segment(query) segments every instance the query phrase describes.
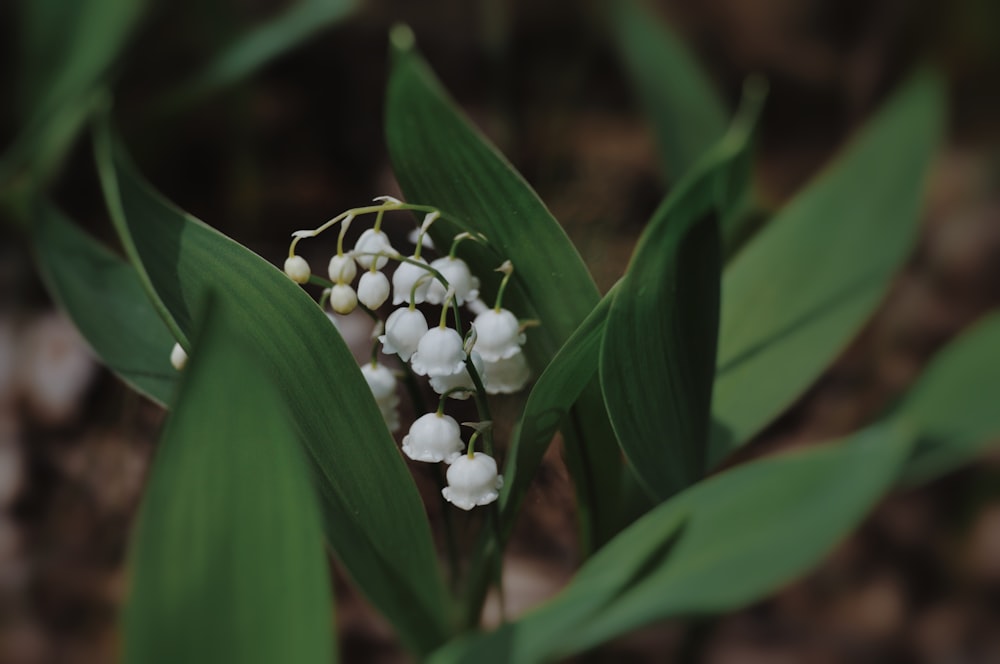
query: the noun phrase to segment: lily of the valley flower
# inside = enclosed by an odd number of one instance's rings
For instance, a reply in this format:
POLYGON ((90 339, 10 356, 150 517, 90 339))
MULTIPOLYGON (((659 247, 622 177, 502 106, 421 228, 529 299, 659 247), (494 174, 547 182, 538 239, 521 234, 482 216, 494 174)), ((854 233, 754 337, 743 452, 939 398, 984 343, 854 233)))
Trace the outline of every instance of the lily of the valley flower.
POLYGON ((357 293, 358 300, 371 310, 377 309, 387 300, 390 293, 390 286, 388 278, 381 271, 369 271, 362 274, 359 281, 357 293))
POLYGON ((396 431, 399 427, 399 415, 398 410, 399 398, 396 392, 397 382, 396 377, 390 369, 377 362, 368 362, 361 366, 361 372, 371 390, 380 411, 390 431, 396 431))
MULTIPOLYGON (((447 393, 450 398, 461 400, 467 400, 476 388, 466 366, 460 373, 444 376, 434 376, 429 379, 430 385, 435 392, 442 395, 447 393), (465 388, 463 391, 457 388, 465 388)), ((470 356, 474 366, 484 385, 488 385, 488 377, 485 371, 485 365, 483 359, 477 351, 471 351, 470 356)))
POLYGON ((308 283, 311 274, 311 270, 307 261, 299 255, 292 255, 287 258, 284 263, 284 271, 286 275, 296 283, 301 284, 308 283))
POLYGON ((179 371, 185 367, 188 358, 187 354, 183 348, 179 343, 175 343, 171 351, 170 358, 171 363, 174 368, 179 371))
POLYGON ((368 229, 362 233, 355 245, 353 253, 359 265, 366 269, 370 269, 373 263, 377 269, 382 269, 388 261, 388 256, 396 253, 392 247, 388 237, 382 230, 368 229))
POLYGON ((521 352, 521 346, 525 341, 525 335, 521 332, 517 318, 508 309, 488 309, 479 314, 474 321, 477 337, 475 348, 482 356, 485 361, 492 362, 509 358, 521 352))
POLYGON ((519 392, 527 383, 531 375, 530 370, 523 352, 519 352, 509 357, 494 361, 485 361, 485 372, 489 377, 489 381, 486 385, 487 394, 507 394, 519 392))
MULTIPOLYGON (((460 258, 447 256, 435 260, 431 263, 431 267, 437 270, 454 290, 454 296, 459 306, 478 297, 480 283, 478 278, 474 276, 466 262, 460 258)), ((426 296, 426 301, 432 304, 443 304, 446 300, 446 288, 439 280, 435 279, 429 285, 426 296)))
POLYGON ((383 351, 388 354, 398 354, 403 361, 409 361, 414 352, 418 349, 420 341, 429 329, 423 313, 415 309, 401 308, 392 312, 387 319, 385 325, 385 333, 378 338, 383 345, 383 351))
MULTIPOLYGON (((393 304, 398 305, 412 300, 415 305, 425 302, 427 292, 433 279, 431 275, 426 269, 408 262, 401 262, 393 274, 392 280, 393 292, 393 304)), ((426 261, 416 256, 410 256, 409 259, 427 265, 426 261)))
POLYGON ((430 329, 421 337, 416 351, 411 358, 411 365, 415 373, 432 377, 439 376, 447 376, 460 373, 465 367, 466 354, 463 348, 463 339, 456 330, 441 325, 430 329))
POLYGON ((450 464, 462 455, 464 444, 461 438, 460 428, 456 420, 449 416, 439 412, 434 412, 423 415, 415 421, 402 442, 402 450, 412 460, 424 462, 442 462, 450 464))
POLYGON ((496 501, 499 495, 499 490, 503 485, 503 477, 498 475, 496 461, 487 454, 476 452, 472 456, 464 454, 453 461, 447 472, 448 486, 442 489, 442 494, 447 500, 463 510, 470 510, 476 506, 486 505, 496 501))
POLYGON ((331 307, 334 311, 340 314, 349 314, 356 308, 358 300, 357 294, 351 286, 343 283, 337 283, 330 290, 330 295, 329 299, 331 307))
POLYGON ((347 284, 351 283, 356 275, 357 265, 354 259, 351 255, 343 254, 337 254, 332 257, 329 263, 328 268, 329 277, 332 282, 336 284, 342 283, 347 284))

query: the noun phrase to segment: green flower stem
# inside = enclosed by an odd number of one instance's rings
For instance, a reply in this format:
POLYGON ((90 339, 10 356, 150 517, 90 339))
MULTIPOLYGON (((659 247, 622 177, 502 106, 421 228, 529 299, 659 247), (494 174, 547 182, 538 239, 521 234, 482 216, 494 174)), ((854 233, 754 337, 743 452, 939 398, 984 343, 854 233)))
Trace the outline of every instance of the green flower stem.
POLYGON ((319 276, 315 274, 311 274, 308 283, 321 286, 325 288, 332 288, 335 284, 327 279, 323 277, 319 276))

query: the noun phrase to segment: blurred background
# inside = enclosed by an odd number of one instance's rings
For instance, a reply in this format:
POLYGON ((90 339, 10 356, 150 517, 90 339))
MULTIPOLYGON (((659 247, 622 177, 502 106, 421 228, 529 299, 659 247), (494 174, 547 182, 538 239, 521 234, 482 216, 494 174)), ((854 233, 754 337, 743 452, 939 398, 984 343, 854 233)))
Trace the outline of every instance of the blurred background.
MULTIPOLYGON (((213 55, 248 31, 278 23, 295 4, 286 0, 149 1, 122 57, 112 67, 115 119, 143 173, 167 198, 278 264, 284 257, 290 231, 310 227, 381 194, 397 194, 383 139, 382 116, 388 29, 395 22, 409 23, 425 56, 458 103, 519 169, 565 227, 604 291, 621 275, 645 221, 670 187, 653 134, 631 87, 600 0, 360 0, 350 12, 303 30, 303 39, 238 82, 185 95, 175 94, 213 55)), ((755 161, 756 198, 765 211, 778 208, 812 177, 910 69, 928 61, 946 73, 950 94, 950 134, 930 177, 920 241, 874 318, 805 396, 746 449, 745 458, 830 439, 872 420, 910 384, 937 349, 1000 301, 1000 6, 992 0, 707 0, 697 3, 663 0, 649 5, 695 52, 724 99, 735 108, 744 76, 760 72, 771 84, 755 161)), ((38 276, 27 240, 13 220, 0 223, 0 663, 113 661, 119 644, 115 621, 128 586, 124 563, 129 533, 163 414, 97 364, 69 321, 54 308, 38 276)), ((929 485, 893 495, 819 569, 758 605, 719 619, 661 623, 607 646, 605 661, 1000 663, 1000 452, 929 485)), ((571 489, 555 447, 527 505, 508 559, 510 606, 527 607, 559 588, 577 564, 571 489)), ((0 76, 7 92, 0 103, 0 153, 18 134, 31 56, 23 2, 0 2, 0 76)), ((93 234, 114 246, 84 130, 52 176, 55 201, 93 234)), ((407 661, 385 624, 338 578, 338 620, 346 661, 407 661)), ((328 245, 301 246, 314 265, 326 264, 328 245)))

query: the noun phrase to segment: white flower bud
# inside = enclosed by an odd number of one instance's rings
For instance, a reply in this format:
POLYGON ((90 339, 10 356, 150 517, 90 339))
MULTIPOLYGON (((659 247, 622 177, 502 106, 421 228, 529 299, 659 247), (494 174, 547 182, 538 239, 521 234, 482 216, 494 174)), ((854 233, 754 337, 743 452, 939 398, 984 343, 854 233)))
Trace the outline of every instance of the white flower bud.
POLYGON ((471 458, 467 455, 463 454, 452 463, 447 472, 448 486, 442 489, 442 495, 451 503, 464 510, 470 510, 476 506, 486 505, 496 501, 499 496, 499 490, 503 485, 503 477, 498 475, 496 461, 487 454, 475 452, 471 458))
POLYGON ((523 352, 519 352, 511 357, 491 362, 486 360, 485 365, 486 374, 490 377, 486 388, 487 394, 515 393, 522 389, 527 383, 531 376, 530 370, 523 352))
POLYGON ((340 314, 349 314, 355 309, 358 301, 357 295, 351 286, 344 284, 335 284, 331 290, 329 299, 331 307, 334 311, 340 314))
POLYGON ((392 255, 397 253, 391 245, 388 237, 384 232, 366 229, 359 238, 352 253, 354 254, 358 264, 368 270, 374 262, 377 269, 382 269, 388 261, 387 256, 377 256, 373 254, 381 254, 392 255))
POLYGON ((408 361, 418 347, 420 341, 429 329, 423 313, 418 310, 404 307, 393 311, 386 320, 385 327, 385 334, 379 336, 379 340, 383 345, 383 351, 388 354, 398 354, 403 361, 408 361))
POLYGON ((367 307, 372 310, 378 309, 388 298, 390 291, 390 286, 388 278, 381 272, 375 272, 367 271, 360 277, 357 293, 358 299, 367 307))
MULTIPOLYGON (((472 275, 469 266, 460 258, 443 257, 432 262, 430 266, 439 271, 455 291, 455 297, 458 304, 462 305, 466 301, 478 298, 480 284, 479 279, 472 275)), ((443 304, 445 300, 446 289, 436 277, 430 284, 426 296, 426 301, 432 304, 443 304)))
MULTIPOLYGON (((413 293, 413 303, 419 304, 425 301, 427 291, 434 276, 425 269, 411 263, 403 262, 396 269, 392 276, 393 293, 393 304, 397 305, 410 302, 411 292, 413 293)), ((425 260, 411 256, 409 260, 414 260, 426 265, 425 260)))
POLYGON ((351 283, 356 276, 357 266, 353 257, 347 254, 339 254, 333 256, 329 262, 328 271, 330 280, 336 284, 342 283, 347 284, 351 283))
POLYGON ((179 371, 184 368, 188 359, 188 355, 179 343, 175 343, 171 351, 170 358, 171 363, 175 369, 179 371))
POLYGON ((434 412, 423 415, 415 421, 402 441, 402 450, 412 460, 424 462, 442 462, 450 464, 461 455, 465 445, 462 440, 458 423, 450 416, 434 412))
POLYGON ((293 281, 300 284, 304 284, 308 282, 311 275, 311 270, 307 261, 300 256, 296 255, 286 258, 284 265, 284 271, 289 278, 293 281))
POLYGON ((476 299, 468 300, 466 303, 467 308, 474 314, 478 315, 492 308, 481 299, 476 297, 476 299))
MULTIPOLYGON (((450 393, 448 397, 460 400, 467 400, 473 393, 475 388, 474 383, 466 367, 459 373, 446 376, 435 376, 430 378, 429 382, 433 390, 438 394, 442 395, 453 389, 461 387, 469 391, 458 391, 450 393)), ((472 350, 471 355, 473 364, 484 385, 488 386, 488 380, 483 359, 478 352, 472 350)))
POLYGON ((509 310, 505 309, 496 310, 490 309, 483 312, 476 317, 474 324, 477 335, 477 340, 474 347, 487 362, 494 362, 511 357, 521 352, 520 346, 525 342, 525 335, 520 332, 518 319, 509 310))
POLYGON ((417 350, 411 357, 411 365, 415 373, 432 377, 439 376, 445 376, 460 373, 464 368, 465 355, 461 336, 454 329, 443 327, 433 327, 420 340, 417 350))

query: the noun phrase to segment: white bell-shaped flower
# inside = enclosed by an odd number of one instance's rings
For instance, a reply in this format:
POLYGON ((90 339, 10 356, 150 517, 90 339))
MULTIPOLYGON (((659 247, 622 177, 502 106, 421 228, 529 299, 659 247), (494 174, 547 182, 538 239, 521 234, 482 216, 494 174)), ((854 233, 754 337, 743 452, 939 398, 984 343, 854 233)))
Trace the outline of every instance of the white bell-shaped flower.
MULTIPOLYGON (((430 265, 435 269, 447 280, 450 286, 454 288, 456 301, 460 306, 469 300, 478 298, 480 282, 472 273, 466 262, 460 258, 453 258, 448 256, 434 260, 430 265)), ((439 280, 433 279, 428 288, 426 295, 426 301, 432 304, 443 304, 446 294, 446 289, 439 280)))
POLYGON ((399 398, 396 392, 397 380, 394 374, 390 369, 379 363, 367 362, 361 366, 361 372, 371 390, 383 418, 389 430, 393 432, 397 431, 400 425, 398 408, 399 398))
POLYGON ((424 462, 443 462, 449 465, 462 454, 464 448, 459 425, 455 419, 442 413, 433 412, 423 415, 415 421, 402 441, 402 450, 412 460, 424 462))
POLYGON ((525 335, 521 332, 517 318, 507 309, 490 309, 478 314, 474 322, 477 335, 477 340, 474 347, 487 362, 493 362, 511 357, 521 352, 521 346, 525 341, 525 335))
POLYGON ((358 300, 357 294, 350 285, 342 284, 336 284, 331 288, 329 300, 332 310, 340 314, 349 314, 356 308, 358 300))
POLYGON ((329 280, 336 284, 348 284, 352 282, 356 275, 357 269, 357 265, 353 257, 347 254, 337 254, 331 258, 328 266, 329 280))
POLYGON ((451 503, 464 510, 470 510, 476 506, 486 505, 496 501, 499 496, 499 490, 503 485, 503 478, 498 474, 496 460, 484 453, 476 452, 471 456, 464 454, 454 460, 447 471, 448 486, 442 489, 442 495, 451 503))
POLYGON ((451 328, 438 326, 428 330, 419 341, 417 349, 411 357, 411 365, 415 373, 432 377, 453 375, 463 371, 466 354, 463 348, 463 341, 459 333, 451 328))
POLYGON ((531 376, 530 370, 523 352, 519 352, 509 357, 495 361, 485 361, 485 373, 489 376, 489 381, 486 385, 487 394, 508 394, 520 391, 527 383, 531 376))
POLYGON ((389 403, 396 394, 397 380, 392 370, 380 363, 374 362, 367 362, 360 367, 361 372, 373 394, 375 401, 389 403))
POLYGON ((361 275, 358 285, 357 296, 359 301, 372 310, 378 309, 388 298, 390 291, 390 284, 388 279, 382 272, 376 271, 368 271, 361 275))
POLYGON ((170 358, 171 363, 174 368, 179 371, 183 369, 187 363, 188 355, 179 343, 175 343, 171 351, 170 358))
POLYGON ((378 338, 383 345, 383 351, 388 354, 397 354, 404 362, 409 360, 418 347, 421 340, 428 330, 428 325, 423 313, 418 310, 405 307, 393 311, 386 320, 385 327, 385 333, 378 338))
POLYGON ((294 255, 287 258, 284 263, 284 271, 291 280, 299 284, 303 284, 308 283, 311 273, 311 269, 307 261, 299 255, 294 255))
POLYGON ((476 299, 469 300, 465 303, 467 307, 473 314, 478 315, 492 308, 481 299, 477 297, 476 299))
MULTIPOLYGON (((449 393, 450 398, 465 400, 472 395, 475 388, 474 383, 466 367, 459 373, 446 376, 435 376, 430 378, 429 382, 433 390, 438 394, 442 395, 453 389, 457 391, 449 393), (458 391, 457 388, 466 388, 458 391)), ((488 380, 483 359, 478 352, 472 351, 470 355, 472 362, 484 385, 488 385, 488 380)))
POLYGON ((366 229, 359 238, 352 253, 354 254, 359 265, 369 270, 374 262, 377 269, 382 269, 388 261, 387 255, 392 255, 396 253, 392 246, 388 237, 383 231, 376 231, 372 229, 366 229), (386 254, 378 257, 374 254, 386 254))
MULTIPOLYGON (((419 304, 425 301, 427 291, 434 277, 425 269, 408 262, 401 262, 392 276, 393 296, 393 304, 397 305, 410 302, 412 292, 414 304, 419 304)), ((411 255, 410 259, 426 265, 426 261, 411 255)))

